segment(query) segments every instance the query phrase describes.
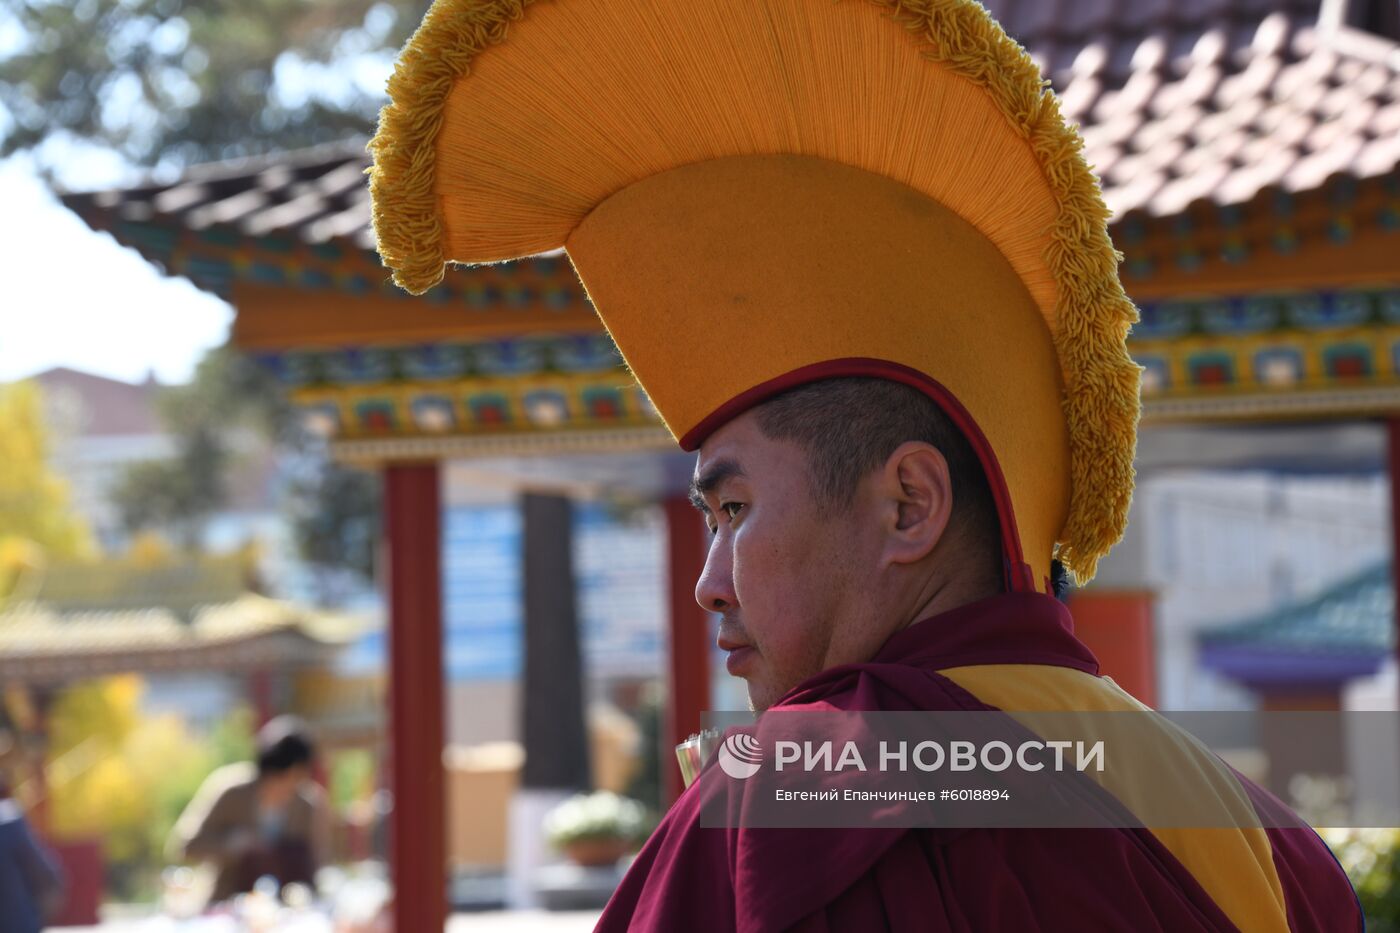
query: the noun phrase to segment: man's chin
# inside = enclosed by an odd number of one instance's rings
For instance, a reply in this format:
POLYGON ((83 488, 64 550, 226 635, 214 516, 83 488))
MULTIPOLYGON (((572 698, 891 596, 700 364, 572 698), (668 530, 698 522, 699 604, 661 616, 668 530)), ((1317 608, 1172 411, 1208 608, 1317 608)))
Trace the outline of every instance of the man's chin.
POLYGON ((789 688, 779 688, 758 678, 747 678, 749 707, 752 712, 762 712, 778 702, 787 693, 789 688))

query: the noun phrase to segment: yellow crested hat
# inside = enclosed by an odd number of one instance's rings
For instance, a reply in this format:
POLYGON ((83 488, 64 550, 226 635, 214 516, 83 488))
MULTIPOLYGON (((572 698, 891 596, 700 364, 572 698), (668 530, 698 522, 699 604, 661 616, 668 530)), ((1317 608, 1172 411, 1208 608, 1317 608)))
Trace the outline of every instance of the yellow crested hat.
POLYGON ((1132 492, 1140 374, 1124 347, 1136 311, 1121 288, 1099 188, 1037 67, 976 2, 947 0, 437 0, 399 59, 375 140, 371 185, 378 250, 400 285, 418 294, 439 281, 446 262, 487 263, 563 248, 627 363, 682 447, 694 449, 723 422, 779 391, 825 377, 865 375, 894 379, 926 392, 955 420, 979 454, 998 503, 1011 587, 1046 592, 1053 556, 1083 582, 1122 533, 1132 492))

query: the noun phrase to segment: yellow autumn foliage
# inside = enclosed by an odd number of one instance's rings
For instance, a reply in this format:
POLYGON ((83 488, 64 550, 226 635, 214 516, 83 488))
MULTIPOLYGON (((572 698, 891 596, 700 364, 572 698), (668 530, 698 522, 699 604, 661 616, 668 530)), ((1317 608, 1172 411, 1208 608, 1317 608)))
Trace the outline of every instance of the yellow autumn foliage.
POLYGON ((55 557, 80 557, 93 552, 92 533, 72 508, 66 483, 49 468, 49 443, 39 389, 32 381, 0 385, 0 596, 5 595, 19 573, 32 567, 40 554, 55 557))
POLYGON ((109 863, 140 863, 156 868, 164 840, 179 813, 206 775, 221 762, 209 742, 193 735, 178 714, 143 715, 139 707, 145 683, 132 674, 77 685, 64 693, 55 705, 50 718, 51 753, 49 767, 52 830, 58 838, 101 838, 109 863))

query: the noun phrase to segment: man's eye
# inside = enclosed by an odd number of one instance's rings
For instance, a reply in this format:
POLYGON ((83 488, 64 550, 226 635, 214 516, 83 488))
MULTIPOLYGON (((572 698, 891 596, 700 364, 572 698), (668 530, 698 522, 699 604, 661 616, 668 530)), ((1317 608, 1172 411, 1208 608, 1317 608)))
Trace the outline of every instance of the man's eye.
POLYGON ((743 503, 733 502, 726 502, 720 504, 720 509, 726 513, 731 521, 743 507, 743 503))

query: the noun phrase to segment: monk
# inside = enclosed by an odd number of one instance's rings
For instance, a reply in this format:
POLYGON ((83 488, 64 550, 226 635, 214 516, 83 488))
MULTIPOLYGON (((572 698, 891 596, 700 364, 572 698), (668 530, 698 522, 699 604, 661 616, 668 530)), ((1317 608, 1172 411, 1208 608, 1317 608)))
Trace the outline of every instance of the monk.
MULTIPOLYGON (((372 148, 371 194, 377 251, 398 285, 416 295, 439 285, 449 264, 486 264, 562 250, 639 388, 602 413, 587 402, 594 384, 561 364, 558 376, 580 447, 605 430, 663 422, 683 450, 698 452, 693 492, 715 535, 696 597, 723 618, 718 640, 758 711, 1001 711, 1005 715, 1149 711, 1100 673, 1055 594, 1060 578, 1087 583, 1124 532, 1132 495, 1142 376, 1126 345, 1137 312, 1121 281, 1105 203, 1076 133, 1033 59, 973 0, 436 0, 398 59, 372 148)), ((1280 804, 1204 755, 1190 762, 1217 799, 1261 816, 1195 830, 1147 829, 1147 817, 1076 830, 706 828, 701 815, 733 785, 708 767, 674 806, 635 862, 600 921, 600 930, 1356 930, 1361 920, 1347 880, 1311 829, 1276 818, 1280 804)), ((496 308, 482 326, 597 334, 597 323, 544 303, 513 317, 496 308)), ((1098 792, 1130 815, 1158 760, 1127 754, 1098 792)), ((528 404, 511 414, 510 433, 532 431, 528 404)), ((1190 747, 1167 730, 1147 751, 1190 747)))
MULTIPOLYGON (((1004 592, 994 505, 974 454, 937 407, 915 390, 884 380, 853 378, 812 383, 778 396, 730 421, 701 445, 691 488, 714 536, 696 594, 701 605, 721 615, 718 639, 731 674, 745 679, 754 710, 985 710, 1028 707, 1027 698, 1042 693, 1046 710, 1072 699, 1082 709, 1133 709, 1133 701, 1099 674, 1093 654, 1074 637, 1067 609, 1050 594, 1004 592)), ((1363 921, 1350 883, 1323 842, 1309 829, 1212 830, 1167 834, 1167 843, 1147 829, 778 830, 701 827, 703 780, 679 799, 640 854, 599 922, 598 930, 712 931, 1259 930, 1358 930, 1363 921), (1266 859, 1248 845, 1250 834, 1262 835, 1266 859)), ((1278 804, 1251 784, 1246 789, 1261 808, 1278 804)))

